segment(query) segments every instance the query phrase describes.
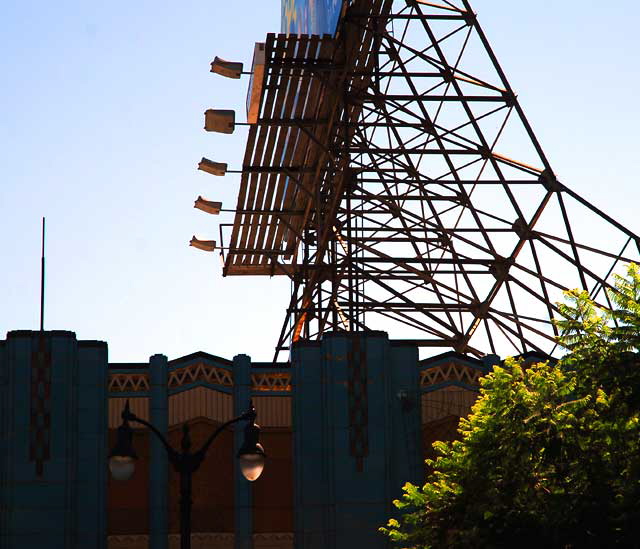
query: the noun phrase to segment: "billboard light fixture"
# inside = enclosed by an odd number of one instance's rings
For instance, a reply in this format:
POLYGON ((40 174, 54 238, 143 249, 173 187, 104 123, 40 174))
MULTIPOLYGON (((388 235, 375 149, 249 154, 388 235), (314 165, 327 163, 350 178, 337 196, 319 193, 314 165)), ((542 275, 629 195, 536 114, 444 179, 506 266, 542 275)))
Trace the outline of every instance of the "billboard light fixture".
POLYGON ((228 165, 225 163, 215 162, 203 157, 198 164, 198 169, 210 174, 217 176, 224 176, 227 172, 228 165))
POLYGON ((239 62, 234 62, 225 60, 216 56, 211 64, 210 72, 215 73, 228 78, 235 79, 240 79, 241 75, 247 73, 243 73, 243 63, 239 62))
POLYGON ((235 111, 231 110, 226 110, 208 109, 205 113, 205 124, 204 129, 207 131, 228 134, 232 134, 235 129, 235 111))
POLYGON ((197 239, 194 234, 188 245, 207 252, 211 252, 215 251, 216 247, 216 240, 201 240, 197 239))
POLYGON ((222 202, 218 202, 210 201, 205 199, 198 195, 198 199, 194 202, 194 207, 208 213, 215 215, 219 215, 222 206, 222 202))

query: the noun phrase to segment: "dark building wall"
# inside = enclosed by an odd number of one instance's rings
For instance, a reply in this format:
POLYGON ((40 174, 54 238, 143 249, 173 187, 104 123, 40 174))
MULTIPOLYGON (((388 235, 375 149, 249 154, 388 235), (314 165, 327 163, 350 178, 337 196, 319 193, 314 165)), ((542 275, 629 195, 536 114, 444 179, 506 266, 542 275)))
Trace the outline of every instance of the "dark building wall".
MULTIPOLYGON (((193 532, 220 532, 229 533, 234 531, 233 448, 233 434, 230 429, 221 433, 209 450, 200 468, 193 476, 193 489, 192 528, 193 532)), ((169 533, 179 533, 179 476, 171 467, 169 477, 169 533)), ((193 449, 199 449, 219 424, 203 418, 197 418, 189 422, 193 449)), ((169 437, 170 444, 175 448, 179 448, 183 430, 177 427, 170 430, 169 437)))
MULTIPOLYGON (((131 478, 125 482, 114 480, 109 474, 107 488, 108 499, 107 508, 107 530, 109 534, 121 535, 126 534, 136 534, 149 531, 149 506, 148 489, 150 456, 149 447, 149 433, 140 429, 134 429, 133 440, 133 445, 139 459, 137 460, 135 470, 131 478)), ((114 446, 116 439, 116 429, 109 429, 109 449, 114 446)))
MULTIPOLYGON (((234 532, 234 494, 233 477, 235 457, 233 451, 233 433, 230 429, 222 432, 211 447, 199 470, 194 474, 193 489, 192 532, 234 532)), ((291 434, 290 429, 266 429, 261 433, 261 441, 268 450, 268 466, 264 474, 253 485, 254 532, 292 532, 292 487, 291 434)), ((139 458, 133 476, 127 482, 115 481, 110 478, 108 484, 108 531, 110 535, 145 534, 149 532, 149 433, 137 428, 134 432, 134 447, 139 458)), ((170 467, 168 494, 168 532, 175 534, 179 533, 179 475, 170 467)), ((201 417, 189 422, 193 449, 199 448, 220 424, 201 417)), ((169 443, 175 448, 179 448, 182 436, 181 426, 174 426, 169 431, 169 443)), ((109 446, 115 443, 116 429, 109 429, 109 446)))
POLYGON ((262 476, 253 483, 253 497, 254 519, 253 531, 257 533, 280 532, 293 532, 293 484, 292 435, 291 429, 266 429, 261 434, 261 441, 268 454, 268 463, 262 476))
POLYGON ((432 441, 455 437, 458 418, 467 414, 476 397, 479 378, 491 369, 489 363, 449 352, 418 363, 417 348, 388 340, 385 333, 328 335, 319 343, 294 346, 292 365, 255 364, 243 354, 230 361, 201 352, 169 362, 161 355, 154 355, 148 364, 107 365, 107 346, 99 342, 78 342, 71 332, 46 332, 42 354, 38 332, 12 332, 0 345, 0 548, 5 549, 104 547, 108 532, 115 548, 134 547, 167 548, 167 533, 175 539, 179 530, 179 488, 177 475, 164 460, 164 449, 154 449, 147 429, 135 429, 134 445, 139 457, 133 478, 126 482, 107 481, 107 457, 125 400, 130 399, 134 413, 162 427, 173 447, 179 449, 184 421, 190 424, 193 449, 199 447, 217 426, 245 410, 251 397, 256 407, 268 458, 264 474, 252 485, 238 475, 235 453, 242 438, 242 427, 221 432, 194 478, 193 531, 200 543, 237 549, 292 548, 294 531, 298 548, 385 546, 387 541, 376 530, 395 512, 391 504, 406 481, 423 482, 423 454, 430 455, 432 441))
POLYGON ((392 500, 400 495, 402 485, 408 481, 416 483, 423 479, 420 421, 418 362, 417 348, 409 346, 392 346, 384 332, 353 335, 333 334, 319 343, 294 346, 292 358, 294 411, 293 416, 294 443, 295 535, 296 547, 307 549, 362 547, 375 548, 388 547, 388 541, 376 531, 392 514, 392 500))
MULTIPOLYGON (((252 400, 258 412, 258 421, 262 427, 261 441, 267 450, 268 462, 263 475, 254 483, 250 483, 238 473, 236 451, 243 438, 244 424, 240 423, 223 431, 210 447, 206 457, 193 478, 193 494, 192 523, 195 543, 233 545, 237 548, 272 546, 274 532, 278 534, 278 547, 290 547, 292 534, 292 485, 290 376, 288 364, 273 368, 271 364, 253 364, 248 356, 240 355, 230 361, 202 353, 196 353, 168 363, 163 385, 168 395, 168 405, 153 419, 153 356, 150 364, 118 364, 110 366, 110 428, 113 433, 121 421, 120 413, 128 398, 132 410, 140 417, 154 422, 168 422, 168 442, 176 449, 180 448, 184 421, 189 424, 192 451, 198 449, 220 424, 245 411, 252 400)), ((149 442, 145 439, 140 450, 134 480, 110 484, 110 515, 124 517, 120 522, 110 520, 110 542, 114 548, 139 546, 161 547, 160 524, 153 519, 159 510, 152 508, 152 498, 144 496, 153 488, 152 472, 157 465, 153 452, 146 449, 149 442), (127 509, 131 507, 138 516, 146 513, 148 520, 127 520, 127 509), (136 492, 137 497, 127 500, 129 490, 136 492), (138 476, 138 470, 150 472, 138 476)), ((167 520, 169 536, 177 536, 179 529, 179 477, 169 464, 163 470, 169 470, 165 487, 167 495, 167 520)))
POLYGON ((104 548, 106 540, 105 508, 106 482, 106 413, 107 347, 103 342, 77 341, 74 333, 61 331, 40 332, 14 331, 0 347, 0 445, 2 457, 0 463, 0 545, 5 549, 44 547, 52 549, 104 548))

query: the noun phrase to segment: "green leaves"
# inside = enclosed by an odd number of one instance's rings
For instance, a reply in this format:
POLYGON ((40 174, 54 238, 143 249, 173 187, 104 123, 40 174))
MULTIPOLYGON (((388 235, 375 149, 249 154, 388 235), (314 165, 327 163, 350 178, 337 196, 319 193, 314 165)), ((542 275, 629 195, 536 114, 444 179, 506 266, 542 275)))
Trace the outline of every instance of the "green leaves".
POLYGON ((567 303, 558 305, 563 319, 556 322, 562 332, 561 343, 571 352, 556 364, 542 363, 526 367, 510 358, 481 381, 481 393, 469 417, 459 422, 459 441, 434 443, 438 458, 428 462, 433 471, 423 487, 405 484, 403 497, 394 503, 400 512, 399 519, 392 519, 381 531, 405 547, 425 548, 500 547, 594 547, 635 544, 640 532, 640 361, 634 353, 640 346, 640 270, 633 264, 625 277, 616 278, 616 291, 608 294, 614 310, 602 309, 584 292, 575 290, 567 294, 567 303))
POLYGON ((562 318, 554 321, 563 333, 558 339, 560 344, 577 354, 576 358, 596 357, 605 358, 618 355, 623 352, 636 352, 640 350, 640 268, 632 262, 627 269, 627 276, 614 275, 615 289, 607 289, 606 293, 607 301, 615 306, 611 309, 597 305, 585 291, 573 290, 565 293, 567 303, 559 303, 558 308, 562 318))

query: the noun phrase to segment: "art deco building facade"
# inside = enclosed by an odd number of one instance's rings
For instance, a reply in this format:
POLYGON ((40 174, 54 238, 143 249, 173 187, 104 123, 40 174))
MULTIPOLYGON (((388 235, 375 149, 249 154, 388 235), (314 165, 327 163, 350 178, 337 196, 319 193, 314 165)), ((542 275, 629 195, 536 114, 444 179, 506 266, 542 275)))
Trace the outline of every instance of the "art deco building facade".
POLYGON ((107 458, 125 401, 129 400, 133 412, 165 431, 171 443, 178 448, 183 423, 189 423, 195 448, 218 425, 244 410, 251 399, 255 405, 268 461, 262 477, 250 484, 237 471, 234 457, 241 435, 232 429, 220 435, 194 479, 193 546, 197 548, 314 548, 363 546, 386 547, 386 540, 376 530, 394 512, 390 501, 399 495, 404 481, 421 482, 424 477, 424 460, 434 440, 453 438, 459 417, 466 415, 477 395, 479 379, 497 360, 496 356, 481 361, 451 352, 419 362, 416 347, 391 340, 381 331, 349 338, 346 334, 327 334, 321 342, 296 345, 289 363, 256 363, 244 354, 229 360, 200 352, 170 361, 158 354, 143 364, 108 364, 106 343, 76 340, 74 333, 15 331, 0 343, 0 546, 4 549, 40 547, 128 549, 178 547, 178 476, 169 468, 164 450, 143 430, 135 430, 134 445, 139 457, 132 480, 120 483, 108 477, 107 458))

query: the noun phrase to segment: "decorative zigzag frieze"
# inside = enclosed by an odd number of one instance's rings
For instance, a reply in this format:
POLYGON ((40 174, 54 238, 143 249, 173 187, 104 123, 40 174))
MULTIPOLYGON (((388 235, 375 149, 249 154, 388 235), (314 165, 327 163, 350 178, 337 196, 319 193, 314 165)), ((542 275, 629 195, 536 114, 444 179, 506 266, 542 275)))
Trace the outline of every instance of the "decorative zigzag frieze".
POLYGON ((233 380, 231 371, 202 362, 198 362, 169 372, 168 387, 175 388, 200 381, 204 381, 213 385, 218 385, 226 387, 233 387, 233 380))
POLYGON ((293 533, 259 533, 257 534, 253 534, 253 543, 254 549, 293 549, 294 536, 293 533))
MULTIPOLYGON (((210 549, 214 548, 219 549, 233 549, 235 536, 230 533, 193 533, 191 536, 191 545, 192 549, 210 549)), ((180 536, 177 534, 170 534, 168 537, 168 541, 169 549, 180 549, 180 536)))
POLYGON ((108 386, 108 391, 113 393, 122 392, 145 392, 149 391, 149 384, 148 373, 143 373, 138 372, 134 373, 113 373, 109 375, 108 386))
MULTIPOLYGON (((234 533, 192 533, 191 538, 192 549, 233 549, 234 545, 234 533)), ((293 547, 293 533, 261 533, 252 535, 255 549, 289 549, 293 547)), ((108 549, 148 549, 149 536, 145 534, 137 535, 108 535, 108 549)), ((180 545, 180 539, 178 534, 168 534, 168 541, 169 549, 178 549, 180 545)))
MULTIPOLYGON (((201 381, 213 385, 228 387, 233 387, 233 371, 203 362, 198 362, 187 366, 170 371, 168 375, 168 388, 173 389, 201 381)), ((148 372, 121 372, 109 374, 108 390, 112 393, 125 393, 148 392, 150 388, 148 372)), ((261 372, 251 374, 252 391, 291 392, 291 372, 261 372)))
POLYGON ((252 389, 254 391, 291 392, 291 374, 287 372, 270 372, 268 373, 256 373, 251 375, 252 389))
POLYGON ((479 380, 483 374, 481 370, 462 364, 454 362, 448 362, 443 364, 425 369, 420 372, 420 387, 424 388, 442 383, 454 381, 460 382, 469 385, 479 386, 479 380))
POLYGON ((148 549, 148 545, 149 535, 109 535, 107 541, 107 545, 108 549, 148 549))

